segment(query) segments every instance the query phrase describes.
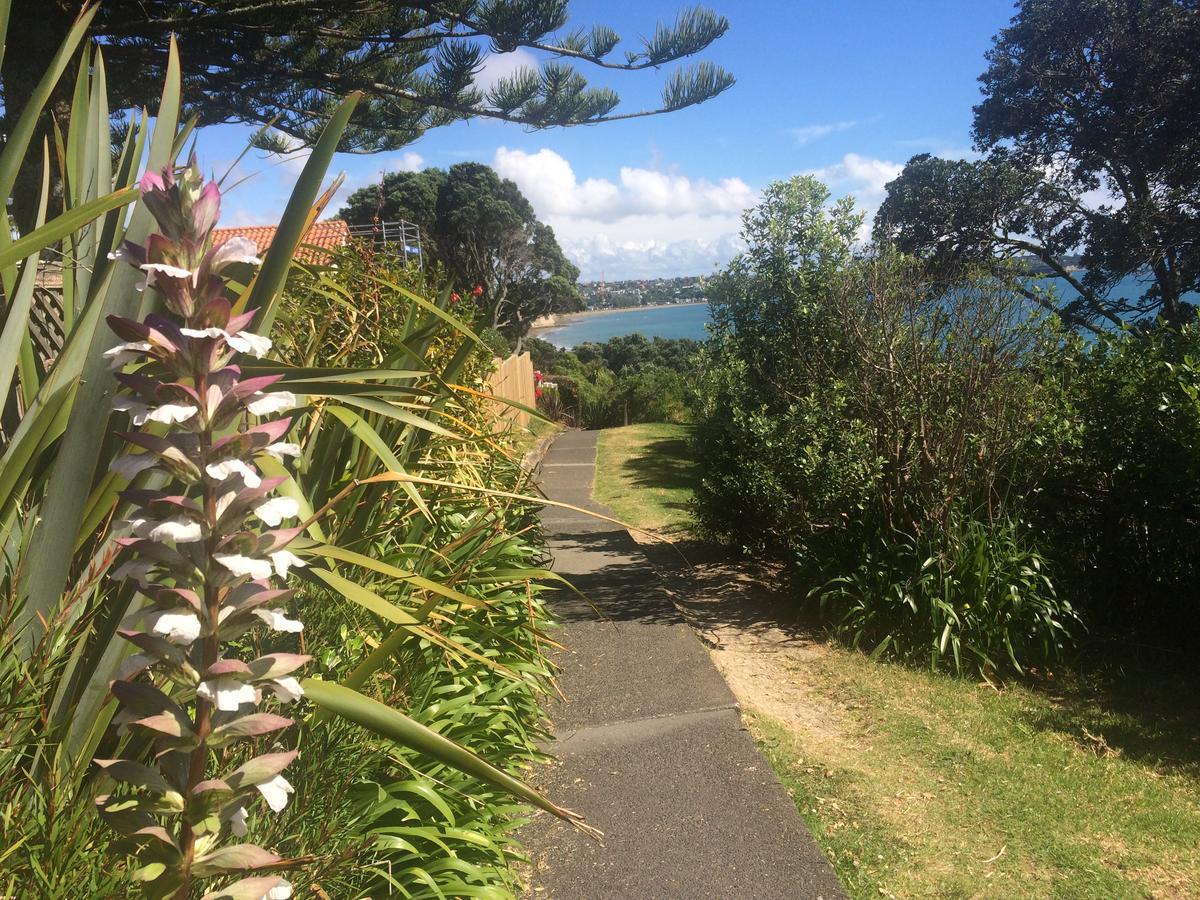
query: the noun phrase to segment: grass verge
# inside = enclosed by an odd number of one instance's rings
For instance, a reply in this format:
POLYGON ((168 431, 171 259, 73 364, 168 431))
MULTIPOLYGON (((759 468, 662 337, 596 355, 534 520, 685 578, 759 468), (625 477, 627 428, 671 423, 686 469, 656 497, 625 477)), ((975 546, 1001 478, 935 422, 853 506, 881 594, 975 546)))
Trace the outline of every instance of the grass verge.
POLYGON ((596 499, 610 508, 618 519, 672 537, 686 536, 692 525, 690 506, 697 469, 688 448, 691 426, 665 423, 650 423, 602 430, 598 437, 596 478, 593 493, 596 499))
POLYGON ((1180 723, 1145 708, 1120 711, 1110 696, 1080 690, 1057 696, 1012 685, 1000 691, 964 680, 871 660, 859 653, 829 645, 790 677, 804 680, 804 693, 824 712, 822 728, 801 728, 750 710, 752 730, 852 896, 1027 897, 1101 898, 1195 896, 1200 886, 1200 814, 1195 740, 1190 758, 1177 756, 1188 738, 1171 730, 1180 723))
MULTIPOLYGON (((1061 672, 1038 685, 997 688, 868 657, 807 633, 775 653, 750 638, 745 648, 757 660, 756 676, 735 686, 751 729, 852 897, 1034 897, 1099 898, 1200 896, 1200 717, 1194 673, 1179 673, 1160 663, 1122 669, 1108 660, 1100 677, 1061 672)), ((631 524, 678 533, 688 528, 687 509, 696 472, 686 453, 686 427, 650 425, 601 432, 595 495, 631 524)), ((726 633, 728 655, 738 653, 736 637, 726 633)))

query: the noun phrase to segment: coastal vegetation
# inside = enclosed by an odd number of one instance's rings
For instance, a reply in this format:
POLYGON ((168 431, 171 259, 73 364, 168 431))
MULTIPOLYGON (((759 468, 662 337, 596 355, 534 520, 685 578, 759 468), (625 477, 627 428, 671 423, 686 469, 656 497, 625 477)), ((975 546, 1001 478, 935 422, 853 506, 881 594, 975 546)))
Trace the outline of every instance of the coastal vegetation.
POLYGON ((695 368, 699 342, 687 339, 647 338, 639 333, 612 338, 604 343, 586 342, 567 351, 535 337, 525 343, 539 376, 538 407, 551 419, 584 428, 605 428, 644 422, 687 422, 691 416, 691 390, 689 375, 695 368))
MULTIPOLYGON (((285 40, 255 57, 263 39, 345 24, 332 6, 285 22, 267 7, 205 7, 221 24, 194 21, 194 36, 238 49, 237 95, 311 149, 266 253, 241 237, 213 246, 228 178, 207 178, 187 147, 196 124, 244 117, 217 101, 229 72, 190 62, 167 35, 188 4, 149 4, 117 15, 92 3, 65 21, 1 3, 5 143, 0 152, 0 193, 20 200, 0 251, 5 306, 0 334, 0 502, 4 555, 0 578, 0 818, 7 845, 0 857, 0 890, 9 895, 276 898, 291 896, 511 896, 517 892, 515 828, 533 807, 592 829, 521 781, 545 732, 541 699, 552 686, 544 592, 556 576, 543 569, 530 480, 485 388, 493 353, 477 332, 479 309, 430 271, 364 245, 296 258, 302 238, 341 185, 321 183, 336 149, 355 142, 409 140, 426 127, 482 113, 546 124, 602 120, 616 95, 589 90, 565 63, 551 71, 557 109, 532 73, 521 73, 483 99, 463 82, 479 54, 438 53, 434 78, 448 79, 406 99, 407 123, 369 137, 381 97, 311 84, 274 113, 245 82, 256 65, 267 82, 293 49, 316 78, 321 65, 285 40), (60 330, 47 344, 34 343, 32 308, 50 303, 60 330), (115 130, 111 116, 140 100, 147 104, 115 130), (46 270, 61 276, 61 288, 47 289, 46 270)), ((352 66, 396 74, 394 55, 422 68, 437 48, 439 15, 382 5, 353 26, 431 31, 417 49, 385 41, 352 66)), ((725 31, 724 20, 703 12, 685 16, 618 68, 636 69, 696 53, 725 31)), ((530 17, 533 4, 505 4, 517 21, 472 20, 472 27, 518 47, 558 27, 566 4, 530 17)), ((664 109, 689 105, 722 90, 725 77, 712 68, 671 78, 664 109)), ((572 54, 598 63, 618 41, 601 28, 572 54)))
POLYGON ((830 629, 854 647, 990 679, 1019 677, 1083 651, 1128 652, 1134 642, 1177 649, 1198 622, 1194 598, 1200 585, 1191 550, 1200 539, 1195 462, 1200 456, 1193 314, 1192 206, 1186 200, 1200 183, 1190 161, 1190 87, 1170 74, 1190 65, 1181 50, 1200 19, 1167 0, 1125 6, 1100 0, 1068 4, 1024 2, 989 54, 974 131, 984 158, 971 163, 917 156, 889 187, 870 245, 857 241, 864 218, 809 177, 771 185, 742 221, 747 250, 708 283, 715 337, 704 349, 696 404, 699 522, 709 537, 785 563, 801 599, 820 611, 830 629), (1031 255, 1076 290, 1069 299, 1046 289, 1026 263, 1031 255), (1136 272, 1149 277, 1140 296, 1109 295, 1109 287, 1136 272), (1112 202, 1088 205, 1082 195, 1101 184, 1114 193, 1112 202), (1085 270, 1068 269, 1064 256, 1078 247, 1085 270), (1155 92, 1149 80, 1162 76, 1171 87, 1155 92))
POLYGON ((852 898, 959 895, 1102 897, 1186 896, 1200 880, 1194 849, 1200 833, 1195 797, 1200 790, 1195 671, 1185 656, 1159 653, 1073 656, 1062 665, 998 685, 872 657, 831 640, 815 611, 795 605, 795 583, 775 566, 715 554, 701 542, 694 510, 701 475, 686 426, 639 425, 602 431, 598 442, 595 496, 632 525, 670 536, 687 559, 652 542, 645 545, 687 616, 709 636, 712 656, 734 690, 752 732, 852 898))
POLYGON ((1117 327, 1126 322, 1184 324, 1194 311, 1184 296, 1200 287, 1200 260, 1195 251, 1200 220, 1197 201, 1200 167, 1194 144, 1200 121, 1191 50, 1200 40, 1200 20, 1192 3, 1164 0, 1125 3, 1114 0, 1022 0, 1011 23, 996 35, 980 80, 983 97, 974 110, 973 133, 980 159, 947 161, 925 154, 914 157, 891 185, 875 221, 875 236, 937 264, 957 265, 965 261, 992 267, 1014 257, 1031 256, 1068 282, 1079 297, 1036 297, 1074 328, 1117 327), (1133 274, 1145 281, 1137 297, 1113 296, 1111 287, 1133 274), (1077 253, 1082 271, 1069 270, 1066 258, 1077 253))

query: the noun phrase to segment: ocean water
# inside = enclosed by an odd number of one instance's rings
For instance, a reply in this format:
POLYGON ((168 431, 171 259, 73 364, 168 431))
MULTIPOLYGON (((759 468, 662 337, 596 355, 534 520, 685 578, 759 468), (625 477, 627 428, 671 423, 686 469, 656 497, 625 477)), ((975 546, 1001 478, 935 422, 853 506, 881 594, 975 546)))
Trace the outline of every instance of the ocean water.
MULTIPOLYGON (((708 336, 705 326, 712 320, 708 304, 674 305, 633 309, 624 311, 564 317, 563 324, 535 335, 561 348, 570 348, 586 342, 603 342, 615 337, 633 333, 640 333, 647 337, 686 338, 704 341, 708 336)), ((1113 298, 1132 299, 1139 298, 1149 285, 1149 281, 1130 275, 1116 284, 1110 294, 1113 298)), ((1063 278, 1044 279, 1043 286, 1053 286, 1064 300, 1078 296, 1063 278)), ((1200 295, 1190 294, 1185 298, 1192 303, 1200 303, 1200 295)))
POLYGON ((686 305, 670 305, 565 317, 563 324, 534 335, 561 348, 570 348, 586 342, 604 342, 614 337, 635 333, 640 333, 647 337, 682 338, 705 340, 708 336, 704 326, 712 320, 707 303, 686 305))

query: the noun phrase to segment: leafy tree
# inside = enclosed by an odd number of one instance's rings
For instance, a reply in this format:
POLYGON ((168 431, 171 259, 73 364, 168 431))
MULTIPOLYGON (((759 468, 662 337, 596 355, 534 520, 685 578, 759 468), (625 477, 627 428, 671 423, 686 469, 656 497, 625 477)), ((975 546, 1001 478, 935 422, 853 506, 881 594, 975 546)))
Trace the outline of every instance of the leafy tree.
MULTIPOLYGON (((428 129, 465 119, 484 116, 537 128, 609 121, 681 109, 708 100, 733 85, 732 76, 706 61, 676 69, 664 81, 660 106, 617 113, 618 97, 611 89, 590 87, 577 65, 628 71, 655 69, 703 51, 729 28, 727 19, 701 7, 681 12, 673 24, 660 23, 639 47, 615 56, 621 37, 607 25, 568 28, 569 0, 274 0, 141 0, 103 4, 89 29, 104 51, 113 110, 147 106, 153 115, 166 66, 168 35, 179 32, 185 65, 183 95, 200 125, 235 122, 270 123, 283 136, 272 144, 277 149, 313 143, 338 101, 355 90, 365 93, 341 146, 344 151, 375 152, 406 146, 428 129), (524 47, 549 56, 539 69, 521 68, 485 91, 475 81, 488 55, 524 47)), ((9 133, 14 114, 25 107, 46 60, 52 57, 81 3, 17 0, 11 7, 10 33, 22 35, 6 48, 1 72, 4 114, 0 132, 9 133)), ((53 104, 58 116, 71 104, 71 79, 64 79, 53 104)), ((17 194, 19 219, 36 199, 36 184, 17 194)))
POLYGON ((876 237, 894 239, 901 249, 932 257, 983 260, 1000 255, 1031 255, 1071 282, 1083 298, 1061 310, 1072 324, 1157 316, 1178 324, 1192 315, 1182 296, 1200 286, 1200 82, 1194 76, 1196 54, 1200 47, 1200 5, 1194 0, 1022 0, 1011 24, 997 35, 981 80, 984 99, 975 109, 974 138, 985 158, 975 162, 951 162, 916 156, 890 186, 876 224, 876 237), (1129 303, 1104 299, 1120 278, 1148 271, 1153 278, 1143 296, 1129 303), (1083 273, 1069 272, 1064 256, 1081 250, 1083 273), (1085 199, 1100 190, 1113 199, 1090 205, 1085 199))
POLYGON ((654 367, 660 367, 679 372, 687 372, 694 368, 695 356, 701 344, 697 340, 656 337, 649 339, 644 334, 636 333, 616 336, 605 342, 585 342, 574 348, 574 353, 584 364, 598 359, 618 375, 654 367))
POLYGON ((487 323, 513 337, 522 338, 535 318, 553 312, 582 309, 582 299, 576 286, 579 270, 565 257, 550 227, 538 221, 531 205, 513 181, 501 178, 491 167, 476 163, 461 163, 445 171, 430 168, 418 173, 388 173, 380 184, 353 192, 340 214, 354 226, 403 218, 420 226, 427 257, 440 261, 457 284, 484 288, 479 301, 484 308, 487 323))
POLYGON ((440 255, 435 244, 438 198, 444 186, 447 175, 446 171, 438 168, 428 168, 415 172, 385 173, 379 183, 353 192, 339 215, 353 225, 370 225, 404 219, 420 228, 423 252, 437 259, 440 255))

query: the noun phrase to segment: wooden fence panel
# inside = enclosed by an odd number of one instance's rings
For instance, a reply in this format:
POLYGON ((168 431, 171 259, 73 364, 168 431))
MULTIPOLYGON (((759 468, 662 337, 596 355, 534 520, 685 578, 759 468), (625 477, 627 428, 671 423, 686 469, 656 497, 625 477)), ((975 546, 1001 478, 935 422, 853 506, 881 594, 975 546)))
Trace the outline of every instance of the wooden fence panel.
MULTIPOLYGON (((528 351, 503 360, 495 358, 496 367, 489 382, 493 396, 515 402, 531 408, 536 408, 535 387, 531 357, 528 351)), ((522 427, 528 427, 530 415, 503 403, 496 403, 496 414, 501 423, 512 422, 522 427)))

